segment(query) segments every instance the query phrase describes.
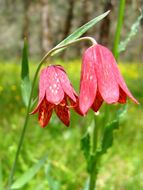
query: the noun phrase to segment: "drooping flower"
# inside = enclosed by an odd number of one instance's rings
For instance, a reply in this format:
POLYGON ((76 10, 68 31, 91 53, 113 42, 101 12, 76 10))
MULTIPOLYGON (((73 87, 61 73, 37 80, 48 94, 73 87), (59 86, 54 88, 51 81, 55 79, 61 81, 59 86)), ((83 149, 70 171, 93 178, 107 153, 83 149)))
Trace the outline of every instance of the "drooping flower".
POLYGON ((79 103, 79 107, 82 113, 86 114, 89 109, 90 108, 91 108, 96 112, 98 111, 103 102, 104 101, 109 104, 117 103, 118 102, 123 104, 126 103, 127 95, 133 102, 138 103, 136 99, 134 98, 129 90, 126 85, 123 78, 120 73, 115 59, 113 55, 110 50, 103 46, 99 44, 95 44, 86 50, 83 56, 81 73, 80 88, 79 103))
POLYGON ((62 66, 57 65, 55 66, 49 66, 41 71, 39 85, 39 99, 37 107, 34 110, 31 114, 37 113, 38 111, 39 115, 38 119, 41 127, 45 127, 48 123, 52 115, 53 110, 54 110, 61 121, 67 126, 69 126, 70 122, 70 113, 68 103, 68 99, 70 99, 75 105, 76 103, 77 95, 70 82, 62 66))

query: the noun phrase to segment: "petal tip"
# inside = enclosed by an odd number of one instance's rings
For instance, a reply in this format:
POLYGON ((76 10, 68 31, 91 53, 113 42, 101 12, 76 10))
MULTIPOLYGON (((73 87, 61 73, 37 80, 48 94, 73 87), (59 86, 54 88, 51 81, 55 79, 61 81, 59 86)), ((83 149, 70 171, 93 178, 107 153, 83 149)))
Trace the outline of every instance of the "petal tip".
POLYGON ((64 123, 66 127, 70 127, 70 122, 66 123, 64 123))
POLYGON ((135 98, 131 100, 136 104, 139 105, 140 104, 135 98))

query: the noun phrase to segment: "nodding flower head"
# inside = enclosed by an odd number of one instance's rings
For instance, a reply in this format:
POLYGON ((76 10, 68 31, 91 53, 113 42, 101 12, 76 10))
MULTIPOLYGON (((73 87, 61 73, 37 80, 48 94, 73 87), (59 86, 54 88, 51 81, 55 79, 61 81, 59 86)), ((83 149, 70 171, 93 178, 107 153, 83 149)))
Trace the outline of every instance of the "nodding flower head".
POLYGON ((115 59, 110 50, 103 46, 99 44, 95 44, 86 50, 83 56, 82 67, 81 72, 80 87, 79 104, 79 108, 82 114, 86 114, 89 109, 90 108, 91 108, 96 112, 98 111, 104 100, 107 104, 112 104, 118 102, 123 104, 126 103, 127 95, 133 102, 138 103, 136 99, 134 98, 129 90, 126 85, 123 78, 120 73, 115 59))
POLYGON ((77 95, 70 82, 62 66, 61 66, 55 65, 57 66, 49 66, 41 71, 39 85, 39 99, 37 107, 35 108, 31 114, 33 114, 37 112, 39 113, 39 118, 38 118, 40 126, 44 127, 48 124, 51 117, 53 111, 55 111, 60 120, 67 126, 69 126, 70 122, 70 113, 68 103, 68 98, 71 101, 73 105, 76 105, 77 97, 77 95))

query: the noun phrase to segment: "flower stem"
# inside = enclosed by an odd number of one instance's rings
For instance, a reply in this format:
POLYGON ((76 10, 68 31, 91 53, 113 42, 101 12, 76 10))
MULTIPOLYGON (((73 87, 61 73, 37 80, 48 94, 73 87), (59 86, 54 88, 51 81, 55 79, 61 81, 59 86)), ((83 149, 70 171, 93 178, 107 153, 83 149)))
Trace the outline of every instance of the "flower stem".
POLYGON ((90 37, 82 37, 80 38, 79 38, 68 43, 63 45, 58 46, 58 45, 54 48, 49 51, 43 58, 43 59, 41 60, 46 61, 48 57, 54 53, 54 51, 56 51, 60 49, 62 49, 74 44, 75 43, 86 40, 91 41, 91 42, 94 46, 94 44, 98 44, 97 43, 94 38, 90 37))
POLYGON ((119 55, 118 47, 119 45, 121 32, 123 21, 124 16, 125 4, 125 0, 120 0, 119 8, 119 12, 117 24, 115 35, 113 49, 113 53, 116 59, 118 59, 119 55))
MULTIPOLYGON (((89 190, 95 190, 97 175, 97 160, 93 160, 91 168, 92 168, 92 171, 90 173, 90 179, 89 186, 89 190)), ((93 132, 92 143, 93 141, 92 146, 92 154, 94 155, 96 154, 98 139, 98 127, 95 122, 95 118, 94 121, 94 125, 93 132)))
POLYGON ((29 118, 30 114, 29 114, 31 106, 32 99, 35 83, 40 69, 42 65, 47 59, 50 55, 51 56, 53 52, 59 49, 67 47, 77 42, 79 42, 85 40, 89 40, 94 44, 96 44, 96 42, 93 38, 89 37, 84 37, 73 41, 61 46, 58 46, 50 50, 42 59, 39 64, 35 73, 34 78, 32 83, 32 87, 30 95, 27 109, 26 114, 25 120, 23 126, 19 141, 15 157, 11 172, 10 173, 8 184, 8 186, 7 190, 10 190, 11 188, 11 187, 13 180, 17 165, 17 163, 20 152, 24 139, 26 131, 29 118))
MULTIPOLYGON (((96 186, 97 172, 95 171, 91 173, 90 177, 90 181, 89 190, 95 190, 96 186)), ((96 166, 95 167, 96 169, 96 166)))
POLYGON ((13 181, 14 174, 16 169, 18 158, 23 142, 26 130, 27 124, 28 124, 29 116, 30 109, 31 105, 32 97, 35 84, 38 73, 43 63, 43 61, 41 61, 37 68, 35 75, 33 80, 32 87, 31 91, 28 105, 26 113, 26 115, 23 127, 19 141, 15 157, 12 169, 10 175, 8 185, 8 190, 10 190, 11 185, 13 181))

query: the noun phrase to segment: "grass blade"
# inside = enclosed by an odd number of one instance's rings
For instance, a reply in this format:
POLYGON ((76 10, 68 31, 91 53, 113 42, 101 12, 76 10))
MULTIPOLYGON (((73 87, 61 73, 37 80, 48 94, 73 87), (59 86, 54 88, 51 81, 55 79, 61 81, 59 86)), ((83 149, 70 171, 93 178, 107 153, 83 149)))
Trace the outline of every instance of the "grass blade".
POLYGON ((2 168, 2 164, 0 160, 0 190, 4 190, 3 185, 3 179, 2 168))
POLYGON ((53 178, 50 172, 51 172, 51 169, 52 167, 50 163, 47 165, 46 171, 46 175, 48 182, 48 183, 50 190, 60 190, 61 188, 60 182, 53 178))
POLYGON ((24 44, 22 56, 22 62, 21 75, 21 79, 22 79, 21 83, 21 87, 22 97, 25 105, 27 108, 28 104, 29 98, 31 90, 31 85, 29 77, 29 70, 28 55, 28 45, 26 39, 24 40, 24 44))
POLYGON ((27 171, 19 178, 12 184, 11 189, 17 189, 21 188, 26 184, 37 174, 40 169, 44 164, 47 159, 47 155, 45 156, 44 154, 44 157, 37 163, 33 166, 27 171))

